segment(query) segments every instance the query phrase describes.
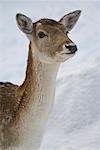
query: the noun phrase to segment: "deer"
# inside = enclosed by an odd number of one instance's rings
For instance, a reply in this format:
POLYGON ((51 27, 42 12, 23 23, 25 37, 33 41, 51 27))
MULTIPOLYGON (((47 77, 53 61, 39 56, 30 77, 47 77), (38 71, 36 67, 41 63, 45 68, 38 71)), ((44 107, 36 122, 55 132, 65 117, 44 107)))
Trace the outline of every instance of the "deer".
POLYGON ((16 85, 12 83, 8 82, 0 82, 0 150, 39 150, 41 145, 47 122, 50 114, 53 108, 55 96, 56 79, 57 73, 61 63, 65 62, 65 61, 74 56, 78 49, 76 45, 68 36, 68 34, 72 29, 78 20, 81 14, 81 10, 76 10, 65 15, 58 21, 52 19, 44 18, 34 22, 28 17, 26 15, 19 13, 16 14, 16 20, 18 28, 24 33, 29 40, 29 47, 27 64, 26 71, 25 79, 21 85, 16 85))

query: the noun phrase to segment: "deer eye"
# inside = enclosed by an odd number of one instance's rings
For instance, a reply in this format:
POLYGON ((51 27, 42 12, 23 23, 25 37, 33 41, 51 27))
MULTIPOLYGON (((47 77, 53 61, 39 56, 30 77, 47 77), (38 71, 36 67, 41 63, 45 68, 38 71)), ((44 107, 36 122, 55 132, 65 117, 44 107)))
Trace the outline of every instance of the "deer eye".
POLYGON ((39 39, 40 38, 44 38, 43 37, 47 36, 44 32, 40 31, 38 34, 39 39))

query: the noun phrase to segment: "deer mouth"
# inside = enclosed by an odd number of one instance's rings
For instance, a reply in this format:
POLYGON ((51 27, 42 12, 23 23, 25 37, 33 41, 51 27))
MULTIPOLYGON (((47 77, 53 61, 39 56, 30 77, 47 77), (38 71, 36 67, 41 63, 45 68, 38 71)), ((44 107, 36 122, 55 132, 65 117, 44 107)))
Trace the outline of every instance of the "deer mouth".
POLYGON ((77 51, 73 52, 66 53, 64 54, 70 55, 71 54, 75 54, 76 52, 77 51))

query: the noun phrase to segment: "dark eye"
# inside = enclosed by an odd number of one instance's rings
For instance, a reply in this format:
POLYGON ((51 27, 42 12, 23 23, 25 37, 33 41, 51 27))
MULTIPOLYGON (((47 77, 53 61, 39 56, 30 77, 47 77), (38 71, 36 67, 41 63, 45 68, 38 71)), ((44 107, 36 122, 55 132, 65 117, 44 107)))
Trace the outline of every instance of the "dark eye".
POLYGON ((40 31, 38 34, 38 37, 41 38, 45 37, 47 35, 45 33, 40 31))

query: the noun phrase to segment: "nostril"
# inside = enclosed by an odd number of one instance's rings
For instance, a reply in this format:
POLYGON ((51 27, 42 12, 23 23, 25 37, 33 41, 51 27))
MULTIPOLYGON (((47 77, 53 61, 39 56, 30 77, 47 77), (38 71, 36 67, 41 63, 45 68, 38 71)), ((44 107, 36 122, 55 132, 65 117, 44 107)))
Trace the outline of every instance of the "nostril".
POLYGON ((72 46, 74 45, 65 45, 65 46, 71 53, 75 53, 77 50, 77 46, 76 45, 72 46))

